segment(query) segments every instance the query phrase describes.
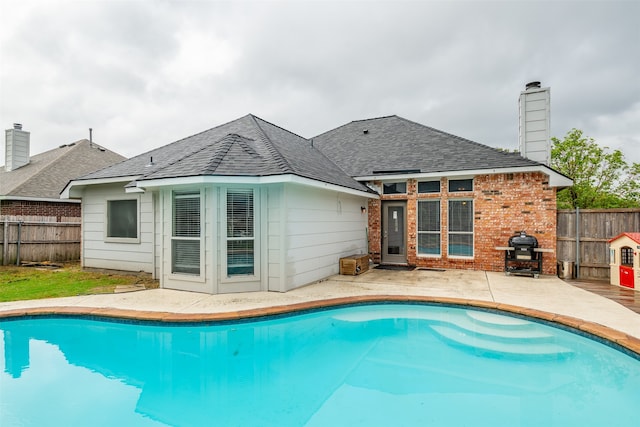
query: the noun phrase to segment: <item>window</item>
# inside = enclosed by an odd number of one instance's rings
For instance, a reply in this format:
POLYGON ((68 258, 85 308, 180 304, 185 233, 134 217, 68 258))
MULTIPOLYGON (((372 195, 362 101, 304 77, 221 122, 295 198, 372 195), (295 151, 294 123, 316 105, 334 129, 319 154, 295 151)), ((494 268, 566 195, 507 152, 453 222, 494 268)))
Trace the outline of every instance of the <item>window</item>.
POLYGON ((440 191, 440 181, 438 180, 436 181, 428 181, 418 182, 418 193, 439 193, 440 191))
POLYGON ((633 266, 633 249, 629 247, 622 247, 621 250, 621 265, 628 266, 633 266))
POLYGON ((449 180, 448 191, 450 192, 454 192, 473 191, 473 179, 453 179, 449 180))
POLYGON ((384 183, 383 186, 383 194, 406 194, 406 182, 397 182, 393 183, 384 183))
POLYGON ((255 275, 255 264, 254 201, 254 194, 252 189, 228 189, 227 195, 227 276, 251 275, 255 275))
POLYGON ((451 256, 473 257, 473 200, 450 200, 449 205, 448 224, 449 222, 448 245, 448 254, 451 256))
POLYGON ((425 255, 441 255, 440 244, 440 200, 418 201, 418 254, 425 255))
POLYGON ((201 249, 201 217, 200 194, 199 190, 189 192, 173 192, 173 199, 172 245, 172 273, 176 273, 196 275, 200 275, 201 249))
POLYGON ((137 214, 138 208, 138 199, 126 199, 124 200, 111 200, 107 201, 107 238, 124 239, 138 239, 138 218, 137 214))

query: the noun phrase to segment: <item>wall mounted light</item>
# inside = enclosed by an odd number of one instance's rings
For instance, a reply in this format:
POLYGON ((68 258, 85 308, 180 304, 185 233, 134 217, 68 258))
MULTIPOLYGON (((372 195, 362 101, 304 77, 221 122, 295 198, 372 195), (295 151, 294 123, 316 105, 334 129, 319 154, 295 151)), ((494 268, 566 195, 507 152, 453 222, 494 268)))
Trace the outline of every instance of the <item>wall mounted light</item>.
POLYGON ((366 211, 366 207, 362 206, 361 207, 361 213, 363 213, 363 215, 366 211))

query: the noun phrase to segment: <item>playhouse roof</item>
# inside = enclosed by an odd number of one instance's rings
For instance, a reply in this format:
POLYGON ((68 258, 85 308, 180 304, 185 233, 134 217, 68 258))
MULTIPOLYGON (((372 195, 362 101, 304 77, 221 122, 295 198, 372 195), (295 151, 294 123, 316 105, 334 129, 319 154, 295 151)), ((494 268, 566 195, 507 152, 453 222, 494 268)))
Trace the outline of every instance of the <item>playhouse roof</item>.
POLYGON ((624 232, 626 233, 622 233, 608 241, 610 243, 624 236, 625 236, 637 243, 640 244, 640 232, 624 232))

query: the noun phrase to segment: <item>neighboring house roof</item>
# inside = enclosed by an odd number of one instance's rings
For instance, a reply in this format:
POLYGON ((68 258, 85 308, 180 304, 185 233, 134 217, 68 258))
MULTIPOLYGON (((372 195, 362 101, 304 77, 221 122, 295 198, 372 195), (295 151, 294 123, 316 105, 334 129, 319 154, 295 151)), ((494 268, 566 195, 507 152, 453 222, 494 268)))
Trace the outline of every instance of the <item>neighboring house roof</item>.
POLYGON ((640 232, 624 232, 626 233, 622 233, 608 241, 610 243, 624 236, 628 237, 629 238, 633 241, 639 244, 640 244, 640 232))
POLYGON ((540 163, 527 159, 515 153, 509 153, 487 146, 393 115, 372 119, 355 121, 324 133, 312 139, 315 146, 329 157, 351 176, 358 177, 391 174, 400 172, 419 173, 432 173, 541 166, 540 163))
POLYGON ((7 199, 16 198, 28 198, 59 199, 60 193, 69 181, 77 177, 97 170, 121 161, 125 159, 125 157, 83 139, 30 157, 29 163, 21 167, 7 172, 4 166, 0 168, 0 197, 7 199))
POLYGON ((309 140, 281 128, 253 115, 248 115, 243 117, 140 155, 113 166, 81 177, 77 181, 117 178, 137 177, 136 181, 143 187, 145 181, 200 176, 247 176, 260 177, 290 174, 359 191, 371 191, 366 187, 353 179, 322 153, 313 147, 309 140))

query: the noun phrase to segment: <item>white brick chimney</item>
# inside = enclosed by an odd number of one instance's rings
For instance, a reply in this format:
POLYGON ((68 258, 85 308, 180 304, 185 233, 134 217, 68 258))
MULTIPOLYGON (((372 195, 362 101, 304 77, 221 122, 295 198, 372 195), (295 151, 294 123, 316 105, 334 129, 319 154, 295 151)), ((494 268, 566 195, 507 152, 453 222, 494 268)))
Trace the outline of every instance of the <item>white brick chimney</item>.
POLYGON ((11 171, 19 168, 29 163, 30 155, 30 133, 22 130, 22 125, 14 122, 13 129, 6 129, 5 160, 5 171, 11 171))
POLYGON ((519 151, 522 156, 549 166, 551 159, 550 124, 550 87, 541 88, 539 80, 527 84, 525 91, 521 92, 519 100, 519 151))

